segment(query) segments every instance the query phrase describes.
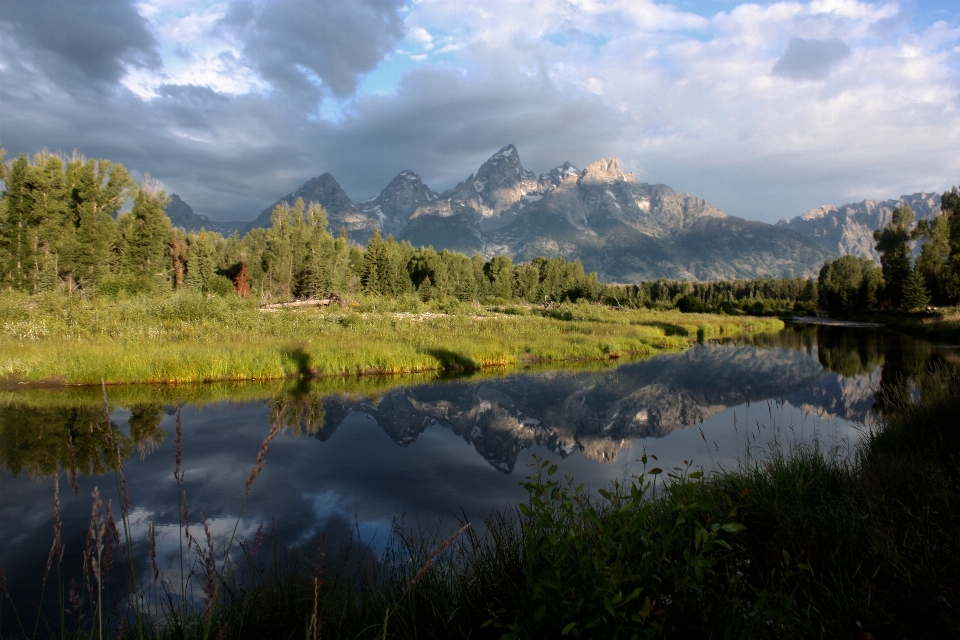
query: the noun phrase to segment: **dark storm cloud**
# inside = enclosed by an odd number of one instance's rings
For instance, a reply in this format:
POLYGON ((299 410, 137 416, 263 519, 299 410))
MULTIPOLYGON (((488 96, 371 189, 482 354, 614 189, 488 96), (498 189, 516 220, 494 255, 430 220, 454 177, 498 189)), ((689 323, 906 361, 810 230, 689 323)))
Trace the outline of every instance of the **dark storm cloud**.
POLYGON ((823 40, 794 37, 789 42, 785 53, 776 63, 772 70, 773 75, 783 76, 798 80, 816 80, 825 78, 836 63, 850 55, 851 51, 848 45, 838 38, 823 40))
POLYGON ((311 73, 338 96, 350 95, 356 88, 357 76, 373 69, 404 35, 403 21, 398 12, 404 4, 399 0, 327 0, 315 3, 280 0, 261 6, 245 0, 239 0, 232 5, 222 24, 244 41, 244 53, 261 75, 276 87, 301 90, 311 88, 311 73))
POLYGON ((432 187, 438 190, 450 188, 476 170, 482 162, 506 144, 516 144, 525 168, 543 172, 567 160, 581 165, 617 151, 615 146, 621 137, 626 117, 602 101, 598 96, 582 91, 562 90, 542 76, 488 72, 465 77, 453 71, 426 67, 405 77, 395 96, 367 96, 355 104, 351 117, 324 132, 326 166, 355 200, 375 195, 402 169, 413 169, 432 187))
POLYGON ((159 69, 161 62, 155 48, 157 43, 147 28, 144 20, 126 0, 85 0, 81 2, 66 0, 34 1, 12 0, 0 0, 0 24, 6 36, 18 42, 21 53, 29 58, 58 83, 70 85, 82 80, 109 83, 115 83, 123 77, 125 65, 159 69))

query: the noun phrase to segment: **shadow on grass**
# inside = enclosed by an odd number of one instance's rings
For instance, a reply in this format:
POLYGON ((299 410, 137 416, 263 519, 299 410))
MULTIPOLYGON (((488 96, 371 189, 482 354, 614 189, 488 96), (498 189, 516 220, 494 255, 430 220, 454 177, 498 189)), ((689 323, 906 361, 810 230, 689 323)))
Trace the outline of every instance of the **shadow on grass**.
POLYGON ((481 368, 477 363, 467 356, 445 349, 437 348, 439 349, 428 349, 423 352, 437 359, 444 370, 473 370, 481 368))

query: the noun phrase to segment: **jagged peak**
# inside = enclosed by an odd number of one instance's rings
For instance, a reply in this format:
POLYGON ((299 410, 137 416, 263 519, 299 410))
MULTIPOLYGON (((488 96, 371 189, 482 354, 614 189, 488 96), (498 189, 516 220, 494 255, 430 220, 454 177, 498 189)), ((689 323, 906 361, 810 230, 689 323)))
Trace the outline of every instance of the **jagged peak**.
POLYGON ((587 183, 598 182, 612 182, 623 181, 627 178, 623 173, 618 158, 614 157, 609 157, 594 162, 587 166, 583 172, 580 180, 587 183))
POLYGON ((519 154, 515 146, 510 144, 500 150, 483 163, 477 173, 477 179, 485 181, 490 174, 506 170, 512 173, 525 173, 520 161, 519 154))
POLYGON ((820 207, 809 209, 800 216, 801 219, 807 221, 823 217, 831 212, 837 211, 837 208, 831 204, 826 204, 820 207))

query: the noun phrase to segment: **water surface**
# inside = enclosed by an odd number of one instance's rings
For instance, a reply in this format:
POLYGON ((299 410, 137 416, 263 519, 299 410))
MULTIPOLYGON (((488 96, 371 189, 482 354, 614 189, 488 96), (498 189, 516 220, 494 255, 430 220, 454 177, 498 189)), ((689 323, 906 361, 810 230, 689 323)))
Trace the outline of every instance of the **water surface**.
POLYGON ((957 351, 879 331, 828 327, 791 327, 783 331, 700 345, 681 353, 599 368, 494 372, 453 379, 430 376, 321 381, 313 383, 110 388, 109 430, 99 389, 33 390, 0 394, 0 567, 24 606, 36 601, 53 534, 53 475, 59 477, 66 573, 78 572, 94 487, 119 510, 117 461, 109 442, 118 442, 131 504, 131 530, 143 570, 148 524, 156 526, 159 565, 167 573, 177 572, 182 534, 175 473, 175 408, 180 405, 184 486, 193 535, 201 538, 200 516, 208 522, 218 550, 237 524, 240 538, 251 539, 262 523, 287 548, 333 548, 353 533, 374 551, 386 545, 394 524, 451 527, 462 517, 477 522, 494 509, 507 509, 526 498, 522 483, 536 458, 557 462, 561 471, 594 488, 643 471, 641 453, 653 454, 663 469, 732 466, 775 447, 813 441, 841 455, 850 452, 873 419, 880 381, 904 383, 931 359, 956 361, 957 351), (264 438, 277 422, 285 426, 269 447, 264 468, 252 487, 242 518, 237 522, 247 480, 264 438), (70 468, 80 469, 76 495, 70 485, 70 468))

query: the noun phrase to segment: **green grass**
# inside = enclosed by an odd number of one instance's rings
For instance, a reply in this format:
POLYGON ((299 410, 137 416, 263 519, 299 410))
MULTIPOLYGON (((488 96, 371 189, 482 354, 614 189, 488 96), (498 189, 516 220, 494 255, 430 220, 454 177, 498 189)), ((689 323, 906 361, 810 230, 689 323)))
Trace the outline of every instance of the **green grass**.
POLYGON ((365 374, 389 374, 504 367, 540 362, 641 357, 682 349, 697 340, 749 331, 782 329, 779 319, 742 318, 649 311, 616 311, 586 304, 566 305, 546 311, 530 308, 497 309, 446 301, 427 306, 417 300, 360 299, 344 310, 288 309, 266 311, 247 301, 182 293, 160 299, 89 300, 59 295, 25 296, 7 292, 0 295, 0 375, 8 389, 20 382, 62 384, 135 383, 173 383, 365 374))

